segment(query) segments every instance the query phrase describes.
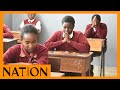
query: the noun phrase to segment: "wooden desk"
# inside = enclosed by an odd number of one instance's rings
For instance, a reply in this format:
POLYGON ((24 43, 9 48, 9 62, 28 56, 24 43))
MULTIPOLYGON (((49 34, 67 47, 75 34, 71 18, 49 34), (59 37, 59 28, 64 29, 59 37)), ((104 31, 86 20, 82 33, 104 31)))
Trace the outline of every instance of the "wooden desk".
POLYGON ((19 38, 20 36, 20 31, 11 31, 12 35, 13 33, 14 38, 19 38))
POLYGON ((105 68, 104 70, 105 64, 105 55, 103 51, 104 46, 105 42, 105 39, 91 38, 87 38, 88 41, 90 45, 90 51, 97 52, 101 52, 101 65, 100 72, 100 76, 103 75, 104 77, 105 72, 105 68))
POLYGON ((88 41, 90 45, 90 51, 96 51, 101 52, 103 47, 104 47, 104 43, 105 39, 101 39, 91 38, 87 38, 88 41))
POLYGON ((17 63, 7 63, 3 65, 34 65, 30 63, 19 62, 17 63))
POLYGON ((12 33, 14 38, 18 38, 17 43, 21 43, 20 36, 20 31, 11 31, 11 33, 12 33))
POLYGON ((52 69, 57 68, 58 72, 71 72, 80 73, 83 75, 81 76, 86 76, 86 72, 90 69, 91 57, 91 56, 93 53, 94 52, 86 53, 80 53, 74 52, 60 51, 50 51, 48 52, 49 56, 49 64, 51 64, 51 69, 52 73, 54 70, 52 69))
POLYGON ((19 39, 15 38, 11 39, 9 38, 3 38, 3 46, 4 48, 3 52, 6 52, 8 48, 16 44, 17 44, 17 40, 19 39))

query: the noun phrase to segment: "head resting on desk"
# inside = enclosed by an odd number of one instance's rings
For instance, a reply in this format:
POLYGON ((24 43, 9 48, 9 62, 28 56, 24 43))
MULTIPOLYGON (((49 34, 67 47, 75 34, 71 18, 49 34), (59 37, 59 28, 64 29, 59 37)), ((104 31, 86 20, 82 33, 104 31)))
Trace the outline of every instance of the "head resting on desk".
POLYGON ((30 24, 26 24, 21 30, 21 31, 20 35, 22 44, 27 52, 30 53, 32 53, 35 49, 37 44, 38 36, 38 30, 35 28, 36 27, 30 24))
POLYGON ((62 23, 64 33, 67 32, 69 34, 71 34, 73 30, 75 25, 75 21, 73 17, 71 16, 65 16, 64 18, 63 16, 62 23))

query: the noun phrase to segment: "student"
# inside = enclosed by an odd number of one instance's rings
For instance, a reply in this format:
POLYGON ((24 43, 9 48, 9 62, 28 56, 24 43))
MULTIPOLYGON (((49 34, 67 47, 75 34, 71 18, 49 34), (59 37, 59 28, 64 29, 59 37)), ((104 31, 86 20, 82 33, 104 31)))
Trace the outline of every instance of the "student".
MULTIPOLYGON (((105 53, 107 49, 107 37, 106 39, 107 33, 107 25, 105 23, 101 23, 101 19, 100 15, 96 14, 95 13, 92 17, 92 23, 87 25, 86 28, 85 33, 84 31, 84 35, 88 38, 94 38, 105 39, 105 45, 103 51, 103 53, 105 53)), ((93 57, 95 57, 101 55, 101 53, 95 52, 94 51, 93 57)), ((91 71, 93 68, 93 64, 91 67, 92 68, 91 71)))
POLYGON ((24 26, 21 30, 20 36, 21 38, 21 44, 18 44, 13 46, 7 50, 4 54, 4 64, 11 63, 22 63, 37 64, 47 64, 48 62, 48 52, 47 48, 37 43, 38 32, 36 28, 32 25, 30 24, 28 24, 24 26))
POLYGON ((13 34, 11 32, 10 28, 5 24, 3 24, 3 38, 13 38, 13 34))
MULTIPOLYGON (((82 32, 78 31, 75 31, 73 30, 75 25, 75 21, 73 17, 71 16, 65 16, 64 18, 63 16, 62 22, 63 30, 56 31, 44 44, 48 49, 49 50, 65 51, 73 51, 83 53, 88 53, 90 50, 90 46, 88 42, 86 37, 84 36, 82 32)), ((64 73, 67 75, 70 73, 64 73)), ((72 74, 71 72, 70 75, 72 74)))
MULTIPOLYGON (((96 14, 95 13, 92 17, 92 23, 87 25, 86 28, 86 29, 84 33, 84 35, 88 38, 98 38, 108 40, 106 39, 107 33, 107 25, 105 23, 101 23, 101 19, 100 15, 96 14)), ((106 46, 106 43, 105 44, 106 46)))
POLYGON ((28 19, 23 20, 21 24, 20 25, 19 31, 25 24, 30 24, 34 25, 37 29, 40 34, 41 30, 41 24, 40 20, 39 20, 35 18, 36 14, 26 14, 28 15, 28 19))

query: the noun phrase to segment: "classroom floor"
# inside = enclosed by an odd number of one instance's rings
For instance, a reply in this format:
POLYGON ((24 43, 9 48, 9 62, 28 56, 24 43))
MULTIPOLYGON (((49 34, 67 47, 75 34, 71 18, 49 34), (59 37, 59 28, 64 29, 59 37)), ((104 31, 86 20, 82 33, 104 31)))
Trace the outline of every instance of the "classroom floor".
MULTIPOLYGON (((105 66, 105 76, 117 76, 117 67, 111 67, 105 66)), ((93 69, 94 75, 95 76, 100 76, 100 67, 98 66, 94 66, 94 71, 93 69)))

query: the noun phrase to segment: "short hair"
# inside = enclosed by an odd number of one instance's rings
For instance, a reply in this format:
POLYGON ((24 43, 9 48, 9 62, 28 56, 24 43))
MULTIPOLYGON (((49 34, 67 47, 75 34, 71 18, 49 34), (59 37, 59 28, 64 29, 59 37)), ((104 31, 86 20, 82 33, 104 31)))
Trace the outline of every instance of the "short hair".
POLYGON ((74 26, 75 22, 75 21, 73 17, 71 16, 67 16, 63 17, 62 21, 62 25, 64 22, 68 22, 73 24, 74 26))
POLYGON ((36 35, 38 38, 38 31, 35 26, 34 26, 31 24, 27 24, 22 27, 24 28, 21 28, 20 37, 23 38, 23 35, 28 33, 32 33, 36 35))
POLYGON ((92 17, 92 21, 95 16, 96 16, 96 17, 99 21, 100 23, 101 19, 100 15, 96 14, 95 13, 92 17))

